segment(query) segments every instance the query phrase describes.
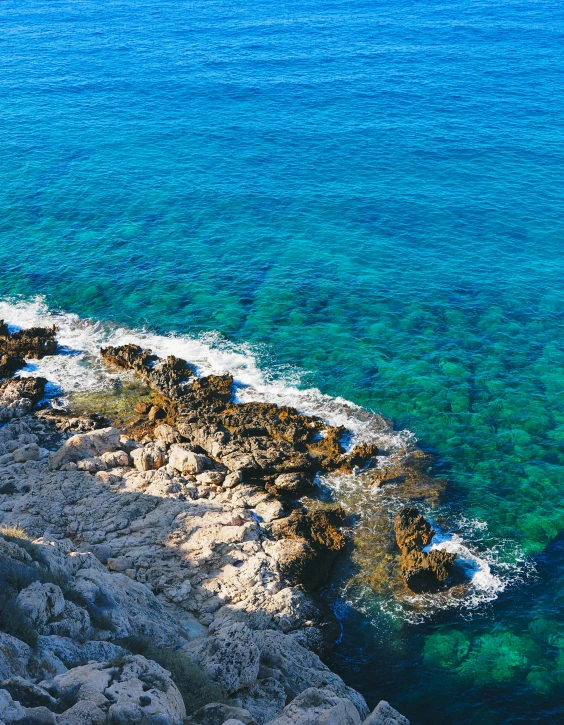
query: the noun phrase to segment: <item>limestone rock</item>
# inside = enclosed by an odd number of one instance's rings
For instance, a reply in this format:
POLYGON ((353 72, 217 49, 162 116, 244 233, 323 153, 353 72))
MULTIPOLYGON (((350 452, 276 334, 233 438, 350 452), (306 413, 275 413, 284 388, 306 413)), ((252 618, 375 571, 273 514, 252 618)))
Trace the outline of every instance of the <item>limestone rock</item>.
POLYGON ((64 465, 70 462, 76 462, 88 458, 94 458, 108 451, 116 450, 120 444, 120 433, 118 429, 113 427, 109 427, 75 435, 68 439, 62 447, 50 456, 49 462, 51 469, 59 469, 64 465))
POLYGON ((14 450, 12 454, 13 458, 16 463, 20 462, 24 462, 32 460, 38 460, 40 456, 40 452, 39 447, 36 443, 31 443, 15 450, 14 450))
POLYGON ((54 584, 46 583, 34 582, 19 593, 16 599, 16 604, 19 609, 38 631, 42 631, 46 624, 63 613, 65 606, 65 601, 60 587, 54 584))
POLYGON ((362 725, 410 725, 409 720, 406 718, 393 708, 392 708, 387 701, 381 700, 371 714, 363 721, 362 725))
POLYGON ((169 445, 180 441, 181 437, 177 430, 172 426, 165 423, 156 426, 154 433, 157 440, 160 440, 169 445))
POLYGON ((103 710, 98 707, 88 700, 81 700, 74 705, 57 718, 57 725, 103 725, 106 721, 106 716, 103 710))
POLYGON ((195 453, 181 445, 176 444, 171 447, 169 462, 172 467, 181 473, 187 475, 194 475, 202 473, 206 468, 210 467, 211 463, 210 459, 203 455, 195 453))
POLYGON ((131 457, 136 469, 142 471, 157 469, 166 464, 166 450, 163 444, 158 441, 154 443, 149 443, 142 447, 137 448, 131 452, 131 457))
POLYGON ((361 719, 357 710, 347 697, 340 697, 330 690, 311 687, 307 689, 299 695, 288 705, 284 709, 281 715, 270 723, 270 725, 361 725, 361 719))
POLYGON ((4 680, 16 676, 20 676, 25 677, 27 673, 27 667, 31 654, 31 650, 28 645, 16 638, 6 633, 0 632, 0 680, 4 680))
POLYGON ((25 715, 25 710, 18 701, 14 701, 8 691, 0 688, 0 722, 9 724, 18 720, 21 720, 25 715))
POLYGON ((245 725, 254 725, 254 721, 252 715, 245 709, 224 704, 216 703, 209 703, 198 710, 185 720, 186 725, 223 725, 231 720, 241 722, 245 725))
POLYGON ((227 626, 215 636, 192 641, 185 646, 190 657, 202 667, 210 677, 220 684, 229 693, 233 693, 252 684, 256 680, 259 669, 260 651, 255 638, 255 634, 243 623, 235 623, 227 626))

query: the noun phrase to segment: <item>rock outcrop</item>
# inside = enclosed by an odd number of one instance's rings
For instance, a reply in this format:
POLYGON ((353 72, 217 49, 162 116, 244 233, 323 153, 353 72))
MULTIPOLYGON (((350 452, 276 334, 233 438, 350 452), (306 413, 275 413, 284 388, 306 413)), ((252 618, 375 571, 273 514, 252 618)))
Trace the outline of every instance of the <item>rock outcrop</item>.
POLYGON ((450 576, 456 554, 435 548, 427 553, 422 549, 430 544, 435 532, 429 523, 415 507, 404 507, 395 515, 394 526, 397 543, 401 551, 401 564, 405 583, 413 592, 433 591, 443 586, 450 576))
MULTIPOLYGON (((323 583, 337 554, 345 547, 343 509, 302 497, 313 493, 315 471, 369 464, 374 448, 346 453, 339 442, 343 431, 291 409, 257 403, 233 404, 231 376, 196 377, 186 362, 170 357, 163 361, 133 345, 104 351, 105 360, 138 373, 161 395, 158 405, 139 407, 139 423, 118 430, 95 416, 77 417, 57 411, 33 411, 44 382, 11 377, 0 391, 0 489, 0 721, 10 724, 19 720, 70 725, 157 723, 161 725, 292 722, 361 723, 370 714, 362 697, 325 666, 316 652, 322 652, 334 624, 305 592, 323 583)), ((38 351, 53 349, 46 342, 38 351)))

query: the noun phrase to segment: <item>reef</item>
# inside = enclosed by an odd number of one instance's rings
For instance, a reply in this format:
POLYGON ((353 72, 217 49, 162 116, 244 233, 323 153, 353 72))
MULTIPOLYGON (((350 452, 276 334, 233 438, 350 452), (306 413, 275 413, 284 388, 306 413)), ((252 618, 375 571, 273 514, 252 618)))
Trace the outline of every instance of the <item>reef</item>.
MULTIPOLYGON (((347 452, 341 442, 345 431, 285 406, 234 402, 234 381, 230 375, 199 377, 189 364, 177 358, 160 359, 147 350, 130 345, 100 351, 107 364, 135 373, 151 388, 151 394, 133 404, 131 418, 119 425, 93 410, 86 415, 41 404, 46 380, 14 377, 19 368, 8 361, 1 370, 0 405, 0 722, 37 722, 62 725, 149 724, 286 725, 322 722, 334 725, 408 725, 408 721, 382 700, 371 713, 361 695, 348 686, 321 661, 335 637, 334 621, 313 595, 346 545, 347 516, 340 505, 317 500, 315 478, 318 473, 369 466, 378 448, 364 445, 347 452)), ((2 355, 29 357, 56 353, 56 331, 37 329, 12 333, 1 324, 2 355)))

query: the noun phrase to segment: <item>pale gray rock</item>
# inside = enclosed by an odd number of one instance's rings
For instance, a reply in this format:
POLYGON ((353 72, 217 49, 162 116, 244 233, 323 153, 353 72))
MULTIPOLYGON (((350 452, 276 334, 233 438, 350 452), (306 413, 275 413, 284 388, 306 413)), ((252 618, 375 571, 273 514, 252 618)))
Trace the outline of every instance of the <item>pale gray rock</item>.
POLYGON ((22 719, 25 715, 25 711, 18 701, 14 701, 9 693, 4 689, 0 689, 0 722, 9 724, 15 721, 22 719))
POLYGON ((210 459, 206 456, 194 452, 177 444, 171 446, 170 453, 169 464, 180 473, 188 475, 194 475, 202 473, 205 469, 211 465, 210 459))
POLYGON ((68 439, 62 447, 50 456, 49 463, 51 469, 60 469, 62 466, 71 462, 77 462, 87 458, 94 458, 108 451, 116 450, 120 444, 120 433, 118 429, 113 427, 95 430, 85 433, 75 435, 68 439))
POLYGON ((106 471, 107 467, 106 463, 100 458, 86 458, 80 461, 76 465, 78 470, 85 471, 91 473, 96 473, 100 471, 106 471))
POLYGON ((0 632, 0 681, 17 676, 25 677, 27 673, 27 668, 31 653, 30 647, 20 640, 6 633, 0 632))
POLYGON ((181 439, 179 432, 172 426, 168 424, 163 423, 155 427, 154 435, 156 439, 170 445, 171 444, 179 442, 181 439))
POLYGON ((381 700, 371 714, 364 720, 362 725, 410 725, 409 720, 402 715, 392 707, 390 705, 387 701, 381 700))
POLYGON ((241 689, 250 685, 257 679, 260 663, 260 651, 255 639, 255 635, 245 624, 237 623, 226 626, 214 637, 201 638, 188 643, 185 648, 191 659, 198 663, 205 671, 229 693, 234 693, 241 689))
POLYGON ((13 460, 17 463, 22 463, 28 461, 34 461, 39 459, 40 455, 40 451, 39 446, 35 443, 30 443, 14 450, 12 454, 13 460))
POLYGON ((279 717, 272 721, 269 725, 361 725, 361 719, 357 710, 348 698, 338 696, 331 690, 311 687, 307 689, 299 695, 288 705, 284 709, 279 717))
POLYGON ((106 721, 106 716, 103 710, 98 707, 88 700, 81 700, 71 707, 58 717, 57 721, 57 725, 103 725, 106 721))
POLYGON ((131 452, 131 458, 136 469, 140 471, 145 471, 157 469, 166 464, 166 449, 161 440, 153 443, 148 443, 141 447, 136 449, 131 452))
POLYGON ((19 593, 16 599, 16 604, 19 609, 38 631, 42 632, 46 624, 63 613, 65 606, 65 602, 63 594, 59 586, 49 583, 34 582, 19 593))
POLYGON ((250 688, 238 693, 238 697, 241 702, 243 707, 249 711, 258 725, 262 725, 269 722, 281 713, 286 703, 287 697, 283 684, 277 679, 273 677, 265 677, 257 680, 250 688))

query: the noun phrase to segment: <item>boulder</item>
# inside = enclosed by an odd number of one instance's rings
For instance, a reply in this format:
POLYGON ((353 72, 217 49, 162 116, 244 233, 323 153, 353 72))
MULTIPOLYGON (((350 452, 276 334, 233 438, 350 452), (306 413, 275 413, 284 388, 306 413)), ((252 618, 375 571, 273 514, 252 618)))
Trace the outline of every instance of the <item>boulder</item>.
POLYGON ((307 689, 295 698, 290 704, 286 706, 279 717, 272 721, 269 725, 361 725, 361 719, 357 710, 348 698, 339 696, 330 690, 311 687, 307 689))
POLYGON ((114 451, 120 446, 120 431, 114 427, 109 427, 71 436, 61 448, 50 456, 49 463, 51 469, 59 469, 66 464, 73 462, 77 462, 87 458, 94 458, 108 451, 114 451))
POLYGON ((16 463, 22 463, 31 460, 38 460, 40 456, 40 451, 39 446, 35 443, 30 443, 12 451, 13 458, 16 463))
POLYGON ((30 647, 26 644, 18 639, 6 633, 0 632, 0 680, 4 680, 13 677, 20 676, 25 677, 27 672, 27 667, 31 653, 30 647))
POLYGON ((149 443, 141 447, 134 449, 131 453, 131 458, 136 469, 140 471, 144 471, 158 469, 166 464, 166 450, 162 442, 158 441, 153 443, 149 443))
POLYGON ((40 633, 46 624, 63 613, 65 606, 65 601, 60 587, 54 584, 48 583, 33 582, 19 593, 16 599, 16 605, 22 613, 40 633))
POLYGON ((193 640, 186 645, 186 650, 190 657, 204 669, 210 677, 220 684, 229 693, 234 693, 256 681, 259 670, 260 651, 257 644, 255 635, 244 623, 235 623, 227 626, 214 636, 193 640))
POLYGON ((169 445, 180 441, 181 437, 177 430, 172 426, 166 423, 162 423, 155 427, 154 433, 157 440, 160 440, 169 445))
POLYGON ((199 474, 212 465, 211 461, 207 456, 196 453, 180 445, 176 444, 171 447, 169 460, 169 464, 176 470, 185 475, 194 475, 199 474))
POLYGON ((392 708, 387 701, 381 700, 371 714, 363 721, 362 725, 410 725, 409 720, 406 718, 393 708, 392 708))

